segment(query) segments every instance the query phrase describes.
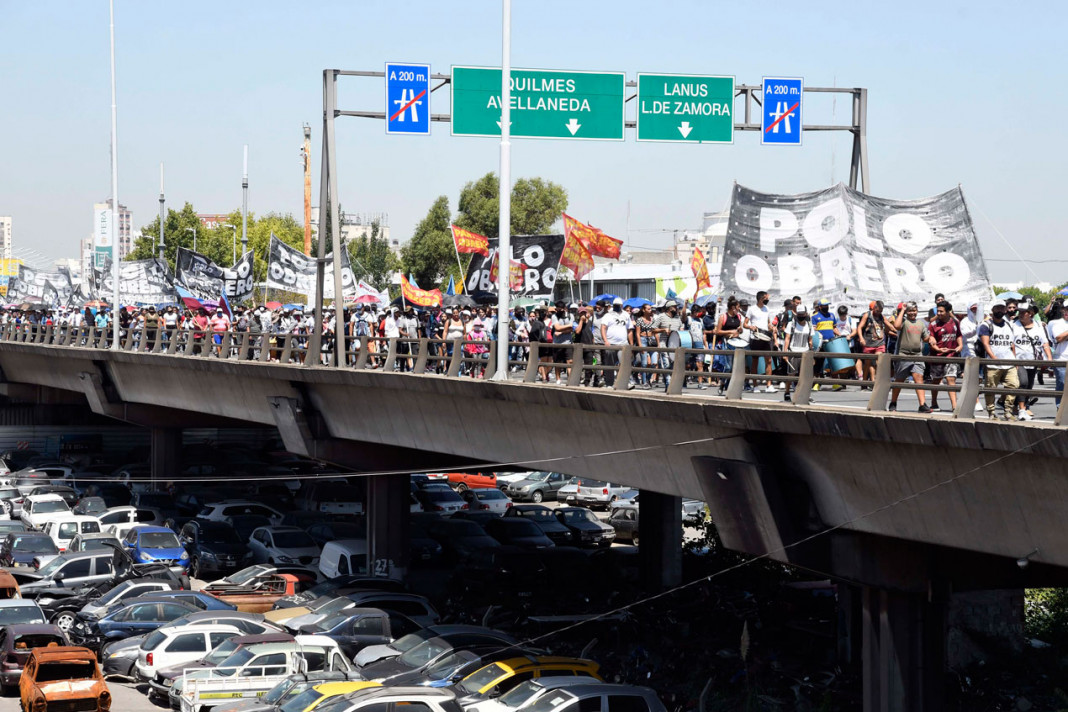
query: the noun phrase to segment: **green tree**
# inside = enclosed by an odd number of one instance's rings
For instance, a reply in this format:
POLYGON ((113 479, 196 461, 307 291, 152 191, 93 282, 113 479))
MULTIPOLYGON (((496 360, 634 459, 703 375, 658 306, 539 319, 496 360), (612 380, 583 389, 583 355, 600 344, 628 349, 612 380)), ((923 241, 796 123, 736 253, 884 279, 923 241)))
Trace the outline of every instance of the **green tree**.
MULTIPOLYGON (((193 229, 197 230, 198 246, 208 230, 202 226, 193 206, 188 202, 179 210, 168 209, 164 226, 165 257, 173 268, 178 245, 191 249, 193 242, 193 229)), ((141 228, 141 236, 134 241, 133 248, 126 258, 128 260, 148 259, 157 256, 160 221, 158 215, 151 223, 141 228)))
MULTIPOLYGON (((521 235, 546 234, 568 206, 567 192, 563 187, 541 178, 521 179, 517 180, 511 191, 511 234, 521 235)), ((457 225, 488 237, 497 237, 499 233, 499 182, 496 174, 491 172, 476 181, 467 183, 461 192, 458 207, 457 225)))
POLYGON ((400 266, 400 262, 390 249, 388 243, 380 234, 380 223, 376 220, 371 223, 370 234, 348 243, 347 247, 355 278, 368 281, 375 289, 381 291, 387 289, 392 281, 392 275, 400 266))
MULTIPOLYGON (((1041 315, 1059 290, 1043 291, 1031 286, 1027 286, 1013 291, 1017 291, 1026 297, 1030 297, 1036 305, 1041 315)), ((995 293, 1010 291, 1006 288, 994 285, 995 293)))
POLYGON ((447 280, 449 276, 459 274, 450 228, 450 214, 447 196, 440 196, 435 201, 424 218, 416 227, 412 237, 402 249, 401 266, 405 274, 412 274, 421 288, 431 289, 447 280))

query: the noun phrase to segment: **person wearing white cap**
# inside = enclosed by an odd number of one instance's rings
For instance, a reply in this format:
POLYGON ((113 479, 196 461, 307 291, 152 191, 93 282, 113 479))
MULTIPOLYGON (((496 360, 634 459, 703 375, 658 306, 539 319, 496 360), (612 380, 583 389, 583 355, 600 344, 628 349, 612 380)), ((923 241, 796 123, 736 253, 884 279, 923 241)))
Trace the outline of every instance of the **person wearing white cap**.
MULTIPOLYGON (((1019 382, 1017 368, 1012 362, 1016 360, 1015 339, 1014 329, 1006 317, 1006 303, 1002 300, 996 300, 991 307, 991 319, 983 321, 978 330, 979 337, 984 353, 981 355, 997 362, 985 364, 984 386, 989 389, 1000 387, 1011 389, 1019 389, 1019 382)), ((1016 416, 1012 413, 1015 402, 1015 396, 1007 393, 1004 398, 1004 408, 1001 420, 1017 420, 1016 416)), ((997 419, 995 411, 995 394, 988 391, 985 395, 986 411, 991 419, 997 419)))
MULTIPOLYGON (((622 309, 623 300, 617 296, 612 303, 612 309, 603 316, 601 323, 601 332, 605 345, 611 347, 621 347, 627 343, 631 319, 629 315, 624 313, 622 309)), ((604 352, 606 366, 618 366, 620 351, 616 348, 606 348, 604 352)), ((616 371, 605 369, 604 376, 606 384, 609 388, 614 386, 616 378, 616 371)), ((628 387, 633 388, 633 382, 628 387)))

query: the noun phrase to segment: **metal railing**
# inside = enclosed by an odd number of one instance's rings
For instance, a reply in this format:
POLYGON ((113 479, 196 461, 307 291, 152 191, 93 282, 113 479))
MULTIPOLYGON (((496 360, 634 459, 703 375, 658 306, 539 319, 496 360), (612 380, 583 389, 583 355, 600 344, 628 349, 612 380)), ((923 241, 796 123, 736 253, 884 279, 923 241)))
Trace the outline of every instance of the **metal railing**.
MULTIPOLYGON (((808 406, 814 386, 847 386, 870 390, 866 410, 886 411, 893 390, 949 393, 956 402, 953 418, 974 419, 976 403, 989 398, 1061 399, 1053 421, 1057 426, 1066 423, 1066 402, 1061 391, 1049 388, 1007 388, 986 383, 982 374, 1006 366, 1042 369, 1065 367, 1065 361, 1019 360, 1010 362, 975 357, 961 358, 805 351, 799 353, 778 351, 568 343, 509 342, 509 376, 524 383, 553 382, 552 373, 570 388, 602 382, 608 389, 627 390, 655 379, 669 397, 683 394, 687 383, 706 387, 715 386, 728 401, 740 400, 760 382, 789 383, 794 390, 793 405, 808 406), (893 380, 899 362, 955 367, 960 371, 953 385, 893 380), (842 371, 827 375, 816 363, 832 359, 871 363, 872 378, 842 378, 842 371), (770 375, 757 367, 766 358, 773 364, 770 375)), ((161 328, 154 330, 125 330, 120 333, 120 351, 304 366, 337 367, 333 338, 324 338, 321 354, 309 355, 307 334, 191 330, 161 328)), ((345 336, 345 369, 394 371, 456 378, 465 377, 490 379, 499 368, 493 340, 361 337, 345 336)), ((112 333, 107 328, 9 324, 0 329, 0 341, 82 349, 110 349, 112 333)))

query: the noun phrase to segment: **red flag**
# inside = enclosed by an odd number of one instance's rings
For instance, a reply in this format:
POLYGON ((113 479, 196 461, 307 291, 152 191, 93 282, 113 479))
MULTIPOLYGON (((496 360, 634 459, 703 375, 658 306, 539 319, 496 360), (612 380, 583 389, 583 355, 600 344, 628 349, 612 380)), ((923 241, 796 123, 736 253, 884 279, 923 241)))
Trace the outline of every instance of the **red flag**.
POLYGON ((577 279, 581 279, 594 269, 594 259, 584 244, 574 236, 569 236, 566 240, 564 249, 559 264, 570 269, 577 279))
POLYGON ((581 241, 591 255, 614 259, 619 259, 621 252, 622 241, 609 236, 599 229, 580 222, 564 213, 563 218, 566 238, 574 237, 581 241))
POLYGON ((440 305, 442 300, 442 295, 439 289, 429 290, 419 289, 411 285, 406 275, 402 275, 402 293, 406 301, 416 306, 426 307, 440 305))
POLYGON ((691 261, 691 267, 697 283, 697 292, 711 287, 711 283, 706 260, 703 254, 699 249, 695 247, 691 261))
POLYGON ((454 225, 450 225, 457 253, 475 253, 485 256, 489 255, 488 239, 484 236, 477 234, 454 225))
MULTIPOLYGON (((509 287, 511 291, 522 291, 525 283, 525 271, 526 267, 522 262, 513 259, 510 264, 509 287)), ((490 270, 490 282, 496 284, 498 277, 499 262, 498 255, 495 255, 490 270)))

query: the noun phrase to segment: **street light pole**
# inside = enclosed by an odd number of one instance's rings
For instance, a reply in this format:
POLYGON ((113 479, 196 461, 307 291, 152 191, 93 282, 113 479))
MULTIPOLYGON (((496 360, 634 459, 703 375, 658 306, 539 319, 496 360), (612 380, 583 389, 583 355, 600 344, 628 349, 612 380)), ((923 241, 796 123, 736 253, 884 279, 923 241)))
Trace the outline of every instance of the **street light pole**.
POLYGON ((229 225, 233 231, 233 264, 236 264, 237 257, 236 255, 237 241, 236 237, 237 233, 237 226, 233 225, 229 225))
POLYGON ((111 80, 111 136, 112 210, 111 216, 112 244, 113 300, 111 319, 112 323, 112 349, 116 350, 120 349, 119 338, 119 322, 118 315, 120 295, 118 239, 120 233, 117 170, 117 114, 115 64, 114 11, 114 0, 110 0, 109 4, 110 26, 110 58, 111 80))
POLYGON ((159 200, 160 206, 160 226, 159 235, 158 256, 160 260, 164 259, 165 249, 165 218, 164 175, 164 165, 162 161, 160 167, 161 184, 159 200))
POLYGON ((498 299, 497 368, 492 380, 507 380, 509 371, 509 324, 508 311, 510 299, 511 252, 510 231, 510 34, 511 0, 503 0, 502 17, 502 60, 500 165, 499 188, 498 282, 498 299))
MULTIPOLYGON (((243 192, 242 215, 242 249, 243 253, 247 251, 247 225, 248 181, 248 147, 247 143, 244 147, 243 175, 242 186, 243 192)), ((236 264, 236 249, 235 251, 234 261, 236 264)))
POLYGON ((185 228, 186 231, 192 231, 194 235, 193 242, 193 251, 195 252, 197 248, 197 230, 195 226, 191 228, 189 227, 185 228))

